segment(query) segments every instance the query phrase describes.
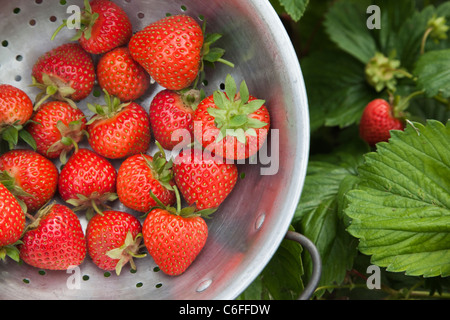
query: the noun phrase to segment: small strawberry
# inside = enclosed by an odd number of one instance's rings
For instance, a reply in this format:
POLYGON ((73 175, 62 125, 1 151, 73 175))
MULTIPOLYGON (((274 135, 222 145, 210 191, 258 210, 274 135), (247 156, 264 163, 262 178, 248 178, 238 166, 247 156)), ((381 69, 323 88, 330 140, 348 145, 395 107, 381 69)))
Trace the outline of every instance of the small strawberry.
POLYGON ((135 100, 141 97, 146 92, 150 85, 150 75, 135 61, 132 58, 127 47, 119 47, 103 55, 98 62, 97 67, 97 77, 99 85, 111 95, 118 97, 121 101, 126 102, 135 100))
POLYGON ((199 209, 217 208, 232 191, 237 181, 238 171, 235 164, 228 164, 207 152, 200 149, 189 149, 183 150, 178 154, 173 163, 174 178, 177 186, 186 201, 190 205, 195 205, 199 209))
POLYGON ((26 128, 36 142, 36 151, 50 159, 60 158, 61 162, 64 164, 67 158, 67 154, 73 149, 77 149, 80 141, 87 132, 85 130, 87 121, 83 112, 79 109, 74 108, 66 102, 62 101, 52 101, 43 104, 34 115, 31 122, 26 128))
POLYGON ((20 254, 20 258, 26 263, 37 268, 52 270, 66 270, 74 266, 78 266, 84 261, 86 254, 86 241, 80 221, 75 213, 67 207, 59 204, 50 204, 38 212, 34 221, 28 225, 22 240, 23 244, 19 245, 20 254))
POLYGON ((267 139, 270 123, 270 115, 265 105, 265 101, 257 99, 249 94, 248 88, 244 80, 240 86, 240 91, 238 94, 235 80, 228 74, 225 83, 225 93, 219 90, 215 91, 214 94, 204 99, 198 106, 194 115, 194 136, 206 149, 215 154, 228 159, 246 159, 257 153, 267 139))
MULTIPOLYGON (((177 195, 177 208, 166 206, 158 200, 156 196, 152 194, 159 207, 155 208, 150 211, 145 219, 142 229, 145 246, 159 268, 166 274, 176 276, 184 273, 193 262, 202 250, 208 238, 208 227, 203 217, 208 217, 214 210, 208 210, 198 211, 193 207, 188 207, 181 209, 180 199, 177 195)), ((174 190, 178 195, 178 190, 174 186, 174 190)))
POLYGON ((7 188, 0 182, 0 260, 5 260, 6 256, 8 256, 14 260, 19 262, 19 252, 17 248, 18 242, 22 235, 26 225, 25 213, 24 213, 20 204, 7 188))
POLYGON ((149 116, 143 107, 135 102, 131 102, 122 104, 117 97, 111 97, 105 90, 105 97, 106 105, 102 106, 88 104, 88 108, 92 111, 96 113, 88 122, 89 143, 93 150, 102 156, 111 159, 115 159, 122 158, 136 154, 146 152, 149 146, 151 137, 149 116))
POLYGON ((96 212, 101 212, 102 207, 106 207, 106 202, 117 199, 117 195, 115 194, 117 173, 112 164, 108 161, 94 152, 88 149, 80 148, 77 152, 72 155, 62 169, 58 183, 58 190, 62 199, 71 205, 75 206, 75 210, 87 210, 87 214, 88 220, 96 212))
POLYGON ((137 258, 144 257, 146 254, 140 254, 142 236, 141 232, 142 228, 140 221, 135 217, 129 213, 118 211, 106 211, 101 214, 95 215, 89 222, 86 231, 86 235, 88 248, 88 252, 93 261, 99 268, 110 271, 115 270, 119 276, 123 266, 129 262, 133 270, 137 270, 132 258, 137 258))
POLYGON ((217 48, 210 48, 213 43, 222 37, 218 34, 204 35, 204 29, 192 17, 185 15, 173 15, 154 22, 133 35, 128 45, 133 58, 144 67, 153 79, 160 85, 165 88, 172 90, 180 90, 186 88, 196 82, 200 79, 204 69, 204 62, 209 62, 213 63, 217 61, 233 67, 233 64, 223 59, 224 50, 217 48))
POLYGON ((73 102, 81 100, 87 97, 93 89, 95 78, 95 70, 92 58, 79 44, 73 43, 68 43, 57 47, 47 52, 38 58, 32 69, 33 86, 43 90, 36 98, 35 110, 50 96, 58 100, 64 100, 76 107, 73 102))
POLYGON ((151 103, 149 110, 151 128, 155 139, 160 143, 162 147, 171 151, 174 147, 181 148, 187 145, 193 141, 193 122, 194 108, 197 106, 200 99, 200 92, 194 89, 183 92, 165 89, 156 94, 151 103))
POLYGON ((362 115, 359 126, 360 137, 371 146, 373 146, 377 143, 383 141, 388 141, 390 137, 390 130, 404 130, 404 123, 401 119, 394 116, 394 112, 390 103, 383 99, 374 99, 365 108, 362 115))
POLYGON ((52 199, 56 192, 59 173, 55 165, 48 159, 36 152, 31 150, 21 149, 17 149, 6 152, 0 156, 0 182, 4 184, 20 201, 23 201, 28 212, 35 212, 52 199))
MULTIPOLYGON (((90 2, 88 0, 84 0, 85 7, 81 15, 81 26, 76 35, 70 40, 74 41, 78 40, 79 44, 88 52, 94 54, 101 54, 109 51, 117 47, 127 44, 132 35, 132 26, 128 16, 123 9, 112 1, 108 0, 94 0, 90 2)), ((53 40, 58 32, 63 28, 67 26, 67 21, 63 21, 65 22, 56 30, 51 39, 53 40)))
POLYGON ((15 145, 17 145, 19 137, 25 140, 28 144, 33 145, 32 140, 30 143, 30 137, 22 129, 32 116, 33 110, 33 103, 26 93, 20 89, 11 85, 5 84, 0 84, 0 140, 4 140, 8 143, 9 149, 13 149, 15 145))
POLYGON ((153 155, 153 157, 145 154, 140 154, 132 156, 123 161, 118 170, 117 183, 117 192, 120 202, 127 207, 140 212, 148 212, 156 203, 150 195, 150 190, 166 205, 172 205, 175 201, 175 195, 172 189, 173 181, 172 162, 166 160, 165 154, 160 145, 159 146, 160 150, 153 155))

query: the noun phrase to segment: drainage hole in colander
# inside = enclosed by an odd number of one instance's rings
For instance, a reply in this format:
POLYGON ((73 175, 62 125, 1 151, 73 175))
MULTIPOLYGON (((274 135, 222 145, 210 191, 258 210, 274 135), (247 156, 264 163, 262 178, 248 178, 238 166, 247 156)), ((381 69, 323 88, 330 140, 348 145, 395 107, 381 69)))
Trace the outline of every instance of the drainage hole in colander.
POLYGON ((23 56, 21 55, 17 55, 16 57, 16 61, 20 61, 19 62, 23 60, 23 56))
POLYGON ((56 16, 52 16, 48 19, 52 22, 56 22, 57 21, 57 17, 56 16))
POLYGON ((67 1, 65 0, 61 0, 60 3, 62 5, 66 5, 67 3, 67 1))
POLYGON ((43 0, 35 0, 35 3, 38 4, 42 4, 43 0))
POLYGON ((142 12, 139 12, 137 15, 137 16, 139 19, 143 19, 145 16, 146 15, 142 12))
POLYGON ((44 270, 40 270, 39 269, 38 274, 42 276, 46 275, 46 271, 44 270))
POLYGON ((30 280, 28 278, 24 278, 23 280, 22 278, 23 283, 28 284, 30 283, 30 280))
POLYGON ((36 20, 35 19, 31 19, 29 22, 29 25, 33 27, 34 26, 36 25, 36 20))
POLYGON ((15 76, 15 81, 18 82, 20 82, 22 80, 22 76, 18 75, 15 76))
POLYGON ((16 14, 20 13, 21 9, 17 7, 18 8, 14 8, 13 11, 13 13, 16 14))
POLYGON ((2 46, 5 47, 6 47, 10 44, 9 43, 7 40, 3 40, 2 42, 2 46))

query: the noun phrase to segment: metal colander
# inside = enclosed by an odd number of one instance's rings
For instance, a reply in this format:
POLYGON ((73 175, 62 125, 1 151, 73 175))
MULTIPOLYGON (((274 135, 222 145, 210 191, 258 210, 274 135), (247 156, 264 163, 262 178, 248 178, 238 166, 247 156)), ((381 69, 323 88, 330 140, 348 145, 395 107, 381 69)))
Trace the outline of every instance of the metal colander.
MULTIPOLYGON (((133 31, 138 31, 150 23, 170 14, 184 13, 196 18, 203 17, 207 20, 207 31, 221 33, 220 46, 226 49, 226 59, 235 63, 235 69, 217 63, 216 69, 206 69, 206 81, 203 88, 208 95, 222 86, 228 72, 239 82, 245 79, 252 94, 265 100, 271 114, 272 128, 277 130, 269 139, 267 144, 268 156, 257 164, 246 163, 238 165, 241 178, 233 191, 208 223, 209 237, 202 252, 184 274, 173 278, 162 273, 149 255, 143 259, 136 259, 137 271, 132 273, 126 266, 120 276, 100 270, 87 258, 80 267, 67 272, 42 270, 24 264, 18 265, 10 259, 0 265, 0 299, 209 299, 234 299, 255 279, 269 261, 284 238, 299 241, 313 256, 315 262, 320 261, 313 245, 299 234, 287 232, 300 196, 307 165, 309 146, 309 120, 306 93, 298 60, 288 35, 268 0, 113 0, 127 12, 133 24, 133 31), (261 168, 276 168, 276 174, 261 174, 261 168)), ((52 48, 68 42, 75 30, 62 30, 53 42, 50 37, 58 26, 71 14, 66 12, 70 4, 84 8, 83 0, 0 0, 0 82, 20 87, 34 100, 38 90, 31 87, 31 68, 38 57, 52 48)), ((89 118, 91 114, 86 103, 104 103, 98 85, 91 96, 77 104, 89 118)), ((138 102, 147 110, 154 95, 162 89, 155 83, 138 102)), ((301 298, 309 297, 318 280, 320 264, 316 263, 314 275, 301 298)), ((117 201, 113 205, 113 209, 131 212, 117 201)), ((153 142, 149 154, 154 154, 155 148, 153 142)), ((84 228, 88 223, 80 216, 84 228)), ((120 161, 112 161, 118 167, 120 161)), ((85 141, 81 146, 88 147, 85 141)))

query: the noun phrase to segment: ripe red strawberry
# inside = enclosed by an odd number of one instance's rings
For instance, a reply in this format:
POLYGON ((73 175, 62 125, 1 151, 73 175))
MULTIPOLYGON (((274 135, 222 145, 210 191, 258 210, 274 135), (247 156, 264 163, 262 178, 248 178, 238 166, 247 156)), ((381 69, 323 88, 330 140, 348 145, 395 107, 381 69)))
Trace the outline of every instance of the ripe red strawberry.
POLYGON ((0 182, 4 184, 19 200, 23 201, 26 206, 28 212, 35 212, 45 204, 50 201, 56 192, 59 173, 55 165, 48 159, 36 152, 31 150, 21 149, 17 149, 6 152, 0 156, 0 182))
POLYGON ((97 65, 97 77, 99 85, 111 95, 118 97, 123 102, 133 101, 141 97, 146 92, 150 85, 150 75, 135 61, 132 58, 127 47, 119 47, 103 55, 100 59, 97 65))
POLYGON ((172 161, 166 161, 164 152, 161 150, 151 156, 144 154, 140 154, 129 157, 119 167, 117 179, 117 192, 120 202, 127 207, 140 212, 148 212, 156 203, 150 194, 150 190, 166 205, 172 205, 175 201, 175 195, 172 189, 173 181, 173 174, 171 169, 172 161))
POLYGON ((174 91, 166 89, 156 94, 151 103, 149 110, 150 122, 154 137, 160 143, 162 147, 171 151, 174 147, 181 148, 187 145, 193 141, 193 122, 194 108, 197 106, 200 99, 200 93, 196 90, 190 90, 186 92, 174 91))
POLYGON ((362 139, 372 146, 379 142, 388 141, 390 137, 390 130, 404 130, 404 123, 401 119, 394 116, 394 112, 389 102, 383 99, 375 99, 368 104, 365 108, 360 121, 359 128, 360 135, 362 139))
POLYGON ((146 152, 149 146, 151 137, 150 128, 149 115, 142 106, 134 102, 122 104, 118 98, 112 97, 105 91, 105 95, 106 105, 103 106, 87 104, 90 110, 97 113, 89 120, 88 125, 89 143, 93 150, 105 157, 111 159, 115 159, 122 158, 136 154, 146 152))
POLYGON ((225 93, 218 90, 212 95, 204 99, 198 106, 194 115, 194 137, 207 149, 213 153, 228 159, 245 159, 257 153, 266 140, 270 125, 270 115, 265 105, 265 101, 257 99, 249 94, 247 86, 243 80, 238 94, 236 84, 232 77, 228 75, 225 82, 225 93))
POLYGON ((94 211, 99 212, 106 206, 106 202, 115 200, 118 196, 115 194, 117 173, 112 164, 108 161, 94 152, 88 149, 80 148, 77 152, 72 155, 60 172, 60 177, 58 183, 58 190, 60 195, 63 200, 76 207, 75 210, 87 210, 87 218, 93 217, 94 211))
POLYGON ((87 132, 85 130, 87 121, 83 112, 79 109, 74 108, 66 102, 60 101, 52 101, 43 104, 34 115, 31 122, 26 128, 36 142, 36 151, 50 159, 54 159, 60 157, 61 162, 65 164, 67 155, 73 148, 77 149, 80 141, 87 132))
POLYGON ((33 110, 33 103, 26 93, 20 89, 11 85, 5 84, 0 84, 0 140, 7 141, 11 150, 18 142, 18 137, 21 136, 28 142, 27 137, 23 135, 23 126, 29 121, 32 116, 33 110))
MULTIPOLYGON (((128 16, 123 9, 112 1, 108 0, 94 0, 90 2, 86 0, 84 2, 85 7, 81 15, 81 25, 75 37, 72 38, 73 41, 78 40, 80 45, 88 52, 94 54, 101 54, 109 51, 117 47, 127 44, 132 34, 132 26, 128 16)), ((52 41, 58 32, 64 27, 68 25, 65 21, 55 32, 52 37, 52 41)))
POLYGON ((165 88, 172 90, 180 90, 188 87, 197 79, 198 83, 198 75, 203 72, 204 66, 204 61, 212 63, 218 61, 233 66, 233 64, 221 58, 224 54, 224 50, 216 48, 210 50, 211 45, 221 37, 219 34, 204 35, 202 29, 193 18, 185 15, 174 15, 166 17, 151 24, 134 34, 129 43, 130 52, 133 58, 145 68, 150 75, 157 83, 165 88))
POLYGON ((235 164, 228 164, 217 157, 213 156, 208 152, 204 152, 200 149, 183 150, 178 154, 173 163, 174 177, 177 186, 186 201, 190 205, 195 205, 199 209, 217 208, 232 191, 237 181, 238 171, 235 164))
MULTIPOLYGON (((149 253, 162 271, 169 275, 176 276, 185 272, 188 267, 192 264, 203 248, 208 238, 208 227, 203 217, 210 214, 215 210, 196 211, 195 207, 188 207, 181 209, 180 201, 177 201, 177 209, 165 205, 160 202, 156 196, 152 194, 153 199, 158 202, 158 207, 151 210, 145 219, 142 231, 145 245, 149 253)), ((179 191, 174 187, 175 193, 179 191)))
POLYGON ((25 228, 26 222, 25 215, 19 203, 7 188, 0 182, 0 260, 4 260, 8 256, 14 260, 19 262, 19 257, 18 250, 16 246, 25 228))
POLYGON ((86 257, 86 241, 80 221, 75 213, 67 207, 59 204, 50 204, 37 213, 37 218, 32 223, 28 225, 25 233, 22 239, 23 244, 19 246, 20 254, 20 258, 26 263, 37 268, 52 270, 66 270, 74 266, 80 265, 86 257))
POLYGON ((90 94, 93 88, 95 79, 95 70, 92 58, 78 43, 67 43, 53 49, 44 54, 38 58, 32 69, 33 85, 43 91, 36 97, 35 110, 50 96, 58 100, 65 100, 70 103, 84 99, 90 94))
POLYGON ((88 252, 94 263, 101 269, 110 271, 114 269, 119 276, 123 266, 130 262, 132 269, 137 270, 132 258, 137 258, 144 257, 146 254, 140 254, 142 236, 141 232, 142 228, 140 221, 135 217, 129 213, 118 211, 106 211, 101 214, 95 215, 89 222, 86 231, 86 235, 88 248, 88 252))

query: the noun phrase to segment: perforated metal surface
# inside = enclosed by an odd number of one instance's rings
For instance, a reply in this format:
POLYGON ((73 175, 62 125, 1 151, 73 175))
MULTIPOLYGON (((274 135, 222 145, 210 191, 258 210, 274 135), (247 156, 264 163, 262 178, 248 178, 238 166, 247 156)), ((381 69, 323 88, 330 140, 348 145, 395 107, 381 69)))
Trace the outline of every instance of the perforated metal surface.
MULTIPOLYGON (((269 139, 268 150, 273 146, 279 146, 279 158, 278 169, 276 175, 261 175, 260 169, 264 164, 239 164, 239 172, 245 174, 220 209, 208 223, 210 234, 205 248, 187 271, 182 276, 172 277, 164 275, 149 256, 143 259, 137 259, 137 272, 133 273, 126 266, 120 276, 100 270, 88 258, 80 267, 70 272, 40 270, 23 264, 19 266, 11 260, 0 264, 0 299, 232 299, 239 295, 262 270, 274 253, 285 235, 294 213, 302 189, 308 156, 309 140, 309 123, 306 93, 298 60, 288 36, 269 2, 265 0, 246 1, 242 0, 184 0, 114 0, 129 14, 135 32, 168 14, 186 13, 194 17, 204 16, 208 23, 208 31, 223 33, 220 46, 227 50, 226 59, 236 63, 234 69, 218 64, 215 69, 207 69, 207 85, 203 87, 208 95, 219 88, 228 72, 239 82, 245 79, 252 94, 265 100, 271 114, 272 128, 279 130, 279 145, 277 139, 269 139)), ((31 69, 37 57, 54 47, 69 41, 74 30, 62 30, 53 42, 50 37, 63 20, 70 15, 66 12, 68 5, 76 4, 83 8, 83 0, 29 0, 0 0, 0 82, 16 86, 28 93, 33 100, 37 93, 36 88, 31 88, 31 69)), ((147 110, 154 95, 163 88, 153 84, 145 96, 138 101, 147 110)), ((92 95, 78 104, 88 117, 92 114, 86 107, 87 102, 103 102, 96 96, 99 91, 97 86, 92 95)), ((113 209, 132 212, 116 201, 113 209)), ((148 154, 153 154, 155 148, 153 143, 148 154)), ((113 161, 117 168, 121 162, 113 161)), ((87 223, 82 216, 83 227, 87 223)), ((265 167, 277 165, 266 163, 265 167)))

